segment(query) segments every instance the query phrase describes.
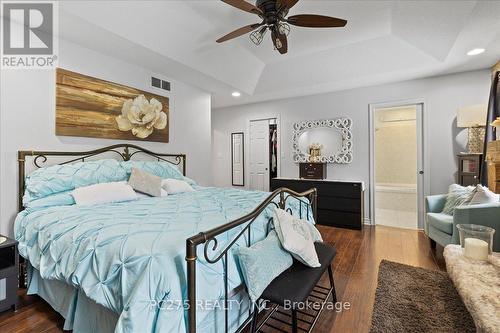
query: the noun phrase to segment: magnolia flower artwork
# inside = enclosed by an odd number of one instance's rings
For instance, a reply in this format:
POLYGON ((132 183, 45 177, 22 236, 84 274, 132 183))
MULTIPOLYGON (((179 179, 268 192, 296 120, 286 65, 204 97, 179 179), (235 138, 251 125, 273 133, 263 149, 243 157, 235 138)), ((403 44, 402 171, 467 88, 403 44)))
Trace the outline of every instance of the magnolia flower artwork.
POLYGON ((136 140, 169 143, 170 112, 169 97, 160 95, 123 85, 58 68, 56 72, 56 135, 75 136, 121 140, 136 140))
POLYGON ((162 104, 153 97, 149 102, 144 95, 140 95, 134 99, 130 99, 124 102, 122 109, 122 114, 115 118, 120 131, 131 131, 134 136, 142 139, 146 138, 153 133, 154 129, 164 129, 167 124, 167 117, 166 113, 162 112, 162 104))

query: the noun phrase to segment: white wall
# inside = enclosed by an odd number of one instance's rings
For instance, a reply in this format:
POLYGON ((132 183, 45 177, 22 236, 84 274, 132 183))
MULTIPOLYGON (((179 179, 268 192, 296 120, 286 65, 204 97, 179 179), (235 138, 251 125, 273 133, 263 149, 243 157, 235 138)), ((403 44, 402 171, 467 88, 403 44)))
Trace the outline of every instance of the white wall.
MULTIPOLYGON (((212 112, 212 142, 214 181, 215 186, 230 186, 230 133, 234 131, 247 131, 247 124, 250 119, 273 117, 279 116, 281 123, 281 177, 298 177, 298 166, 293 162, 291 145, 292 125, 295 121, 343 117, 353 118, 354 158, 351 165, 328 165, 328 179, 362 180, 366 182, 366 203, 368 203, 369 165, 369 104, 421 98, 425 101, 424 120, 427 133, 429 168, 426 172, 430 175, 430 193, 444 193, 449 185, 455 181, 455 174, 457 169, 456 154, 465 150, 466 140, 466 131, 456 128, 456 109, 466 105, 487 103, 491 78, 489 70, 483 70, 416 80, 318 95, 217 109, 212 112)), ((366 216, 369 216, 368 204, 365 204, 366 216)), ((248 151, 248 140, 244 149, 248 151)), ((244 172, 248 174, 248 165, 244 172)))
MULTIPOLYGON (((45 150, 86 150, 124 142, 126 141, 85 138, 55 136, 55 70, 1 70, 0 149, 0 232, 12 234, 13 221, 17 210, 17 151, 26 149, 45 150)), ((172 80, 172 90, 169 94, 163 90, 150 87, 150 78, 152 74, 168 79, 168 69, 163 73, 153 73, 147 69, 147 64, 143 67, 121 61, 65 41, 61 40, 59 47, 59 67, 103 79, 159 94, 167 95, 170 99, 170 140, 169 144, 138 142, 134 143, 157 152, 187 153, 187 175, 204 185, 211 185, 211 98, 209 94, 191 86, 172 80)))

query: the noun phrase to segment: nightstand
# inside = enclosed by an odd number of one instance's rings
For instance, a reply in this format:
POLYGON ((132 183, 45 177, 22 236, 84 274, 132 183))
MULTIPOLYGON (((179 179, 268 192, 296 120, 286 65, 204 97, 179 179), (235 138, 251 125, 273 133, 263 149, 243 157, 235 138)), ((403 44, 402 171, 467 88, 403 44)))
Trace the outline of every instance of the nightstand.
POLYGON ((18 278, 19 264, 19 258, 17 246, 18 246, 18 242, 7 237, 7 240, 0 244, 0 311, 4 311, 10 309, 16 310, 17 304, 18 278))

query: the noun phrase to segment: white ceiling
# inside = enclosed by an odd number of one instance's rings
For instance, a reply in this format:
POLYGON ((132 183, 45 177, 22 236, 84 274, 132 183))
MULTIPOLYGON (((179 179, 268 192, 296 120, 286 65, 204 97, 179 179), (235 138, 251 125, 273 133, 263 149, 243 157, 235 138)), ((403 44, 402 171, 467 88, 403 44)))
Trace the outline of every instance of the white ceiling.
POLYGON ((315 29, 292 27, 289 39, 289 53, 283 56, 274 51, 268 36, 260 46, 255 46, 246 36, 221 44, 214 43, 217 38, 239 27, 260 21, 257 16, 240 11, 217 0, 184 1, 68 1, 60 3, 60 33, 62 37, 152 69, 178 80, 193 84, 213 94, 212 105, 218 107, 332 91, 489 67, 500 59, 500 1, 323 1, 302 0, 290 11, 290 15, 301 13, 323 14, 348 19, 348 26, 343 29, 315 29), (475 57, 466 56, 467 51, 477 47, 487 48, 485 53, 475 57), (233 98, 230 93, 236 90, 242 92, 241 98, 233 98))

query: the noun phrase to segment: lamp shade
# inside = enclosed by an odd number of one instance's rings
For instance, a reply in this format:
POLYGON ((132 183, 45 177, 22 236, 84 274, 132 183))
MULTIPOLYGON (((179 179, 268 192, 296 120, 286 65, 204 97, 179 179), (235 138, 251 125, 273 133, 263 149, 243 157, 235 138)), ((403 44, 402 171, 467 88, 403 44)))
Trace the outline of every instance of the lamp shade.
POLYGON ((476 105, 461 107, 463 108, 458 109, 457 114, 457 126, 465 128, 472 127, 477 127, 486 126, 487 110, 487 105, 481 104, 480 105, 476 105))

